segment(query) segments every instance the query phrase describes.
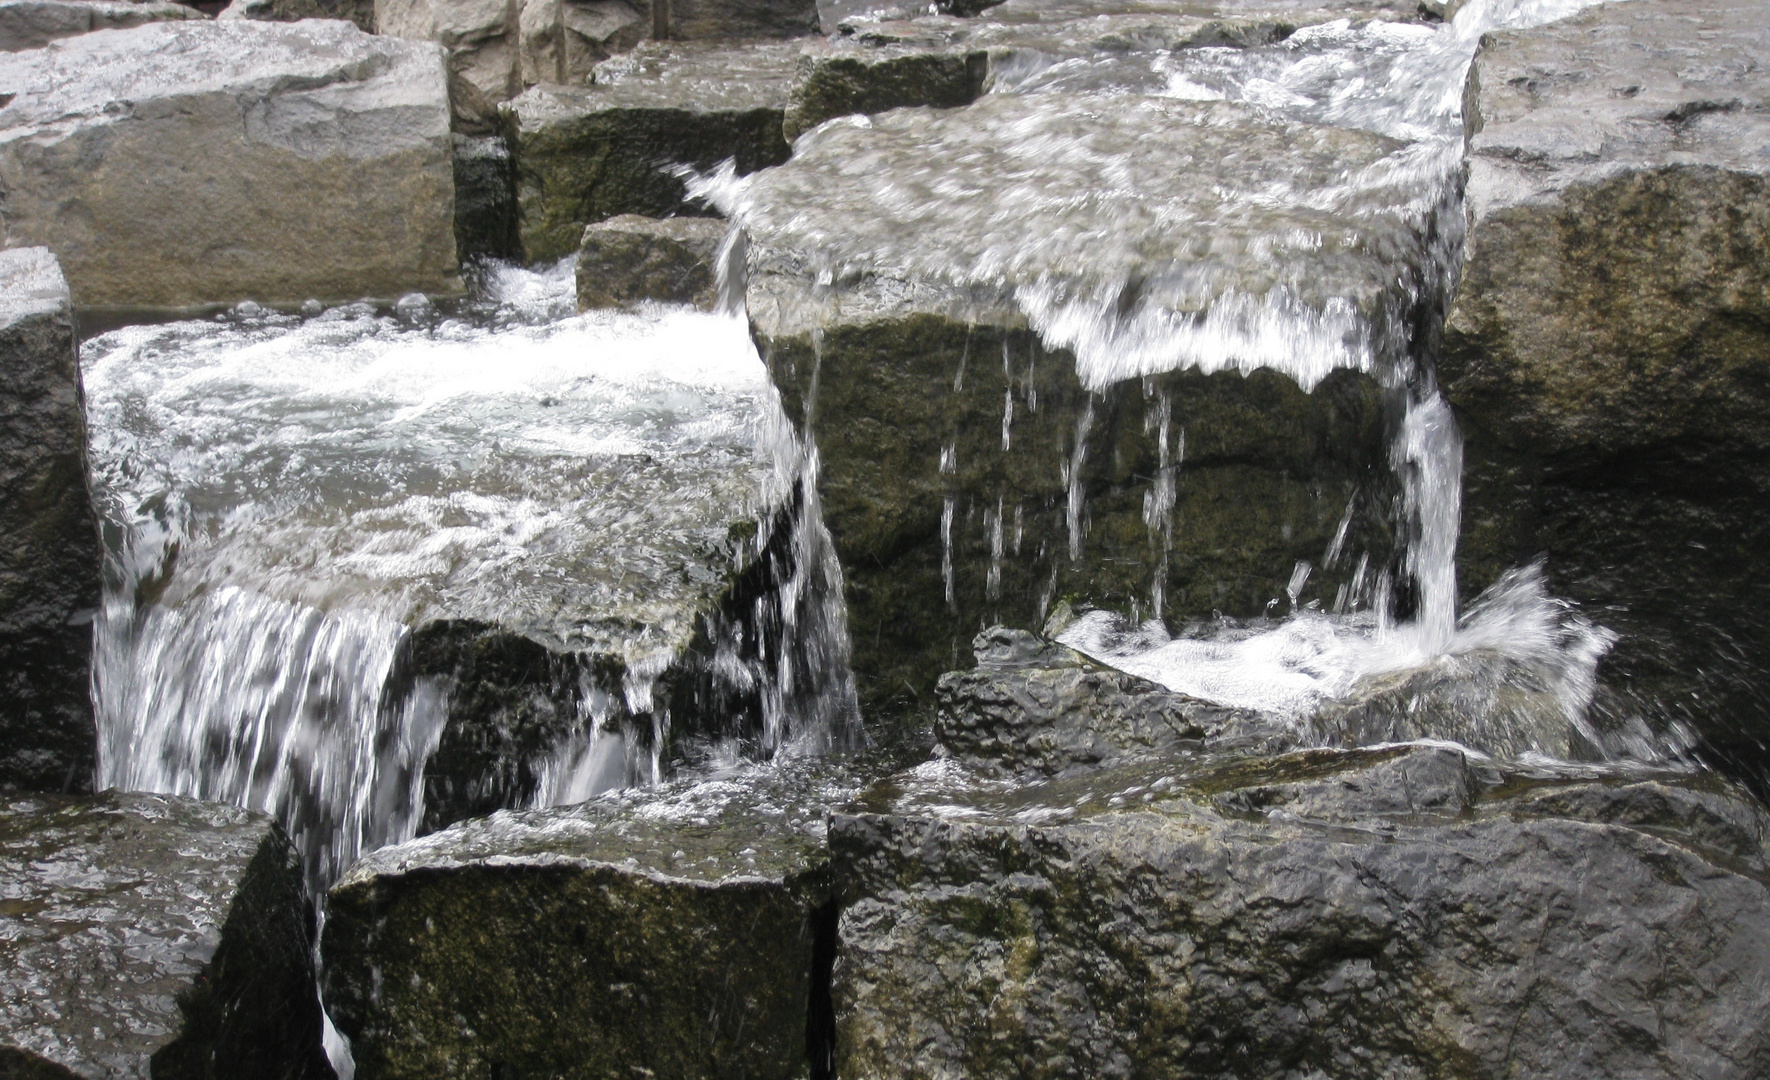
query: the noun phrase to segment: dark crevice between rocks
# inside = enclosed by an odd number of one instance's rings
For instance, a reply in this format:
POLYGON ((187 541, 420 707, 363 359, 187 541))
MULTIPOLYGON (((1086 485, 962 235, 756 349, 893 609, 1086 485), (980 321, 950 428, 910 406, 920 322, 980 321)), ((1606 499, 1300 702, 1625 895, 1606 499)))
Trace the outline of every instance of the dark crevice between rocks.
POLYGON ((811 959, 811 974, 806 1033, 810 1080, 834 1080, 836 1053, 836 1020, 832 994, 833 969, 839 944, 838 932, 840 912, 839 899, 833 898, 812 913, 810 924, 814 937, 811 959))

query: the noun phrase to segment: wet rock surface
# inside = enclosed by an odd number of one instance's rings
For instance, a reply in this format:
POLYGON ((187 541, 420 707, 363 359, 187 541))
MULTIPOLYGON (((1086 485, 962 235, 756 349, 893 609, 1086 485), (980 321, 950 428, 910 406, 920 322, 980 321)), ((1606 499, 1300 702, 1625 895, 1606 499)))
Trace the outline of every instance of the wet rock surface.
POLYGON ((718 219, 682 218, 660 220, 626 214, 586 228, 576 263, 577 296, 580 310, 628 305, 643 301, 689 304, 706 311, 714 310, 717 299, 717 256, 730 227, 718 219))
POLYGON ((1708 779, 1520 772, 1442 745, 1305 751, 1260 758, 1171 757, 1028 786, 979 778, 948 762, 878 782, 830 823, 830 842, 844 905, 834 983, 839 1076, 857 1076, 1188 1074, 1275 1078, 1303 1068, 1330 1078, 1522 1072, 1542 1076, 1758 1076, 1770 1059, 1766 1038, 1764 816, 1747 795, 1708 779))
POLYGON ((688 198, 682 167, 707 173, 730 158, 741 175, 784 162, 790 152, 780 130, 798 47, 772 42, 748 46, 657 42, 597 66, 594 85, 586 88, 535 87, 510 103, 524 257, 531 261, 558 259, 577 249, 585 226, 627 213, 659 218, 712 213, 709 207, 688 198))
POLYGON ((1555 589, 1597 611, 1623 637, 1607 666, 1608 709, 1683 722, 1700 733, 1705 756, 1761 784, 1766 773, 1758 729, 1767 717, 1755 683, 1767 668, 1762 517, 1755 509, 1770 488, 1763 422, 1770 318, 1769 80, 1770 38, 1750 3, 1601 5, 1547 26, 1492 35, 1470 73, 1466 121, 1470 148, 1468 260, 1446 326, 1440 371, 1467 437, 1469 468, 1460 559, 1465 583, 1488 581, 1497 567, 1546 554, 1555 589))
POLYGON ((55 41, 43 49, 0 57, 0 82, 20 88, 0 112, 0 180, 7 190, 9 243, 48 245, 60 259, 79 305, 171 306, 250 299, 262 302, 397 296, 411 290, 458 292, 453 225, 448 105, 440 56, 430 47, 365 34, 345 23, 313 20, 296 24, 227 20, 164 23, 55 41))
POLYGON ((971 104, 983 92, 989 72, 989 52, 962 48, 915 48, 892 44, 877 46, 865 44, 858 48, 833 47, 826 52, 801 56, 782 124, 788 142, 828 119, 858 113, 870 114, 903 107, 953 108, 971 104))
POLYGON ((1271 724, 1252 712, 1227 708, 1167 691, 1152 682, 1102 666, 1074 651, 1026 632, 997 627, 978 636, 974 644, 978 665, 972 670, 943 674, 936 689, 940 707, 933 731, 945 753, 975 766, 1056 775, 1118 759, 1201 745, 1204 741, 1270 729, 1271 724))
POLYGON ((131 2, 127 0, 9 0, 0 4, 0 51, 13 52, 39 48, 54 40, 106 29, 124 29, 153 22, 204 18, 195 8, 171 2, 131 2))
POLYGON ((0 982, 0 1070, 23 1077, 172 1078, 230 1076, 313 1080, 334 1075, 320 1048, 321 1019, 311 960, 311 910, 301 888, 298 860, 287 839, 269 818, 236 808, 171 796, 109 792, 89 797, 48 795, 0 799, 0 956, 7 974, 0 982))
POLYGON ((98 525, 87 488, 81 384, 67 284, 53 256, 44 248, 16 248, 0 252, 0 491, 0 651, 6 703, 0 710, 0 790, 89 790, 96 737, 89 694, 92 616, 99 597, 98 525))
POLYGON ((715 779, 601 797, 568 809, 501 813, 373 854, 357 864, 331 892, 324 944, 327 1003, 337 1024, 352 1040, 359 1076, 369 1078, 496 1074, 582 1076, 606 1075, 795 1077, 808 1068, 808 1046, 827 1054, 827 1003, 813 969, 830 961, 830 871, 822 835, 827 808, 856 790, 840 773, 826 777, 810 766, 802 770, 747 769, 715 779))

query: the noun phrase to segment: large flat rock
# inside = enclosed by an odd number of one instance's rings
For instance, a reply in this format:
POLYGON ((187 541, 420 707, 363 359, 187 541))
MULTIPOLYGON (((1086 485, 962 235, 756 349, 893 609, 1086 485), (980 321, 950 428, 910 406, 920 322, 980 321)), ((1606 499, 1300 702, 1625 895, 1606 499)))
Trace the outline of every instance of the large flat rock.
POLYGON ((6 494, 0 501, 0 669, 5 670, 5 705, 0 710, 0 789, 85 790, 91 785, 95 740, 90 696, 91 622, 98 599, 100 561, 97 522, 88 491, 85 466, 86 430, 68 286, 53 256, 42 247, 0 251, 0 487, 6 494))
POLYGON ((1469 468, 1461 558, 1464 581, 1488 580, 1497 568, 1547 553, 1555 591, 1598 609, 1623 636, 1609 670, 1616 711, 1688 723, 1703 740, 1705 754, 1749 775, 1763 776, 1761 679, 1767 667, 1761 501, 1770 490, 1766 384, 1770 350, 1770 38, 1756 4, 1644 2, 1600 5, 1548 26, 1490 35, 1470 74, 1466 120, 1469 150, 1467 262, 1447 320, 1440 373, 1467 437, 1469 468))
POLYGON ((806 1075, 808 1045, 827 1053, 827 1003, 816 965, 828 965, 830 878, 822 831, 828 806, 853 794, 840 778, 754 768, 720 779, 607 796, 567 809, 495 814, 362 859, 331 892, 324 944, 328 1008, 351 1042, 363 1079, 497 1073, 579 1076, 644 1074, 665 1078, 718 1077, 787 1078, 806 1075))
POLYGON ((1438 1074, 1751 1078, 1765 1068, 1770 952, 1765 946, 1764 815, 1745 795, 1708 780, 1507 774, 1449 747, 1419 745, 1224 761, 1184 756, 1035 785, 970 778, 948 762, 882 781, 830 822, 830 844, 844 901, 834 984, 839 1075, 854 1078, 1036 1075, 1281 1077, 1301 1067, 1329 1080, 1438 1074))
POLYGON ((537 86, 508 106, 517 169, 522 249, 529 261, 557 259, 577 250, 584 226, 624 214, 663 217, 710 214, 712 208, 688 198, 683 167, 707 174, 730 158, 741 175, 784 162, 790 152, 782 133, 782 119, 797 58, 796 45, 777 43, 738 45, 698 42, 656 42, 597 66, 594 85, 584 88, 537 86))
POLYGON ((441 55, 437 47, 368 35, 346 23, 315 20, 292 24, 226 20, 157 24, 54 41, 44 48, 0 57, 0 78, 14 93, 0 113, 0 183, 7 189, 7 242, 48 246, 59 257, 80 306, 172 306, 251 299, 263 302, 398 296, 409 290, 457 291, 448 102, 441 55))
POLYGON ((248 1076, 279 1080, 319 1080, 333 1075, 320 1046, 322 1020, 312 968, 312 911, 301 885, 298 859, 282 831, 264 814, 172 796, 108 792, 93 797, 40 796, 0 799, 0 961, 0 1069, 10 1076, 108 1080, 248 1076))

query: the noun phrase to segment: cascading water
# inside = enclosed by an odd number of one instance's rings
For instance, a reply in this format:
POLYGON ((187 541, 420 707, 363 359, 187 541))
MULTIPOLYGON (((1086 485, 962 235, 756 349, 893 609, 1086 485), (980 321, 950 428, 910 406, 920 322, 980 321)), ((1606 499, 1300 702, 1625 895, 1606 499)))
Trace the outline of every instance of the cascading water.
POLYGON ((108 568, 94 679, 100 731, 99 784, 229 801, 276 814, 304 853, 310 885, 321 890, 364 850, 411 838, 422 817, 426 772, 460 692, 448 672, 411 671, 425 625, 504 627, 561 655, 607 657, 619 678, 592 677, 608 664, 579 666, 564 734, 532 762, 531 805, 562 803, 658 774, 670 716, 655 684, 701 633, 712 640, 705 678, 756 704, 762 751, 816 750, 844 739, 854 714, 839 579, 815 505, 815 457, 795 443, 739 320, 672 309, 575 316, 569 264, 541 273, 493 271, 485 304, 448 317, 414 296, 386 315, 361 304, 284 316, 247 305, 214 320, 128 328, 96 337, 83 347, 95 485, 107 516, 108 568), (724 579, 767 561, 742 613, 717 611, 724 579), (759 522, 753 542, 729 531, 742 521, 759 522))
MULTIPOLYGON (((1367 551, 1347 553, 1344 524, 1321 563, 1354 560, 1358 571, 1327 613, 1305 598, 1311 567, 1299 563, 1287 587, 1293 612, 1284 622, 1201 623, 1173 639, 1159 620, 1137 627, 1098 611, 1065 630, 1065 643, 1193 694, 1302 718, 1370 676, 1484 650, 1550 688, 1570 722, 1604 753, 1657 757, 1666 748, 1642 738, 1596 739, 1584 719, 1597 664, 1613 638, 1546 593, 1540 572, 1512 572, 1459 619, 1455 558, 1461 507, 1461 437, 1435 383, 1430 346, 1462 253, 1462 99, 1466 71, 1485 32, 1557 19, 1585 7, 1585 0, 1475 0, 1444 26, 1344 20, 1302 29, 1277 44, 1253 48, 1089 49, 1071 59, 1011 46, 993 59, 991 93, 958 114, 910 110, 833 121, 799 138, 789 168, 738 179, 728 172, 695 185, 765 246, 782 236, 815 265, 819 282, 893 281, 877 300, 931 281, 952 287, 941 302, 965 312, 966 297, 1005 296, 1051 349, 1068 350, 1088 391, 1170 371, 1279 370, 1308 391, 1337 371, 1367 372, 1402 406, 1389 456, 1399 482, 1400 578, 1367 551), (815 232, 803 232, 793 216, 808 202, 820 206, 815 232)), ((1088 457, 1092 398, 1078 410, 1076 434, 1062 462, 1070 562, 1082 559, 1087 543, 1086 491, 1078 480, 1088 457)), ((1169 542, 1159 475, 1146 501, 1145 522, 1159 563, 1169 542)), ((952 605, 955 504, 948 498, 942 517, 943 573, 952 605)), ((1160 572, 1148 597, 1156 611, 1165 606, 1160 572)), ((1542 752, 1568 751, 1545 736, 1542 752)))

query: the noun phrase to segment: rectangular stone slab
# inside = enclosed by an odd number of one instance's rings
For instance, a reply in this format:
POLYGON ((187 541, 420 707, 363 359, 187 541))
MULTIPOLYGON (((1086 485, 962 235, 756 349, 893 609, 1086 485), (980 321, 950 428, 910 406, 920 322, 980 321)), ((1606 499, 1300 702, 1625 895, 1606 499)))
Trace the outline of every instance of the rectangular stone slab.
POLYGON ((497 813, 361 859, 332 890, 324 942, 327 1006, 352 1043, 361 1080, 510 1074, 584 1079, 642 1074, 665 1080, 717 1077, 782 1080, 804 1075, 815 994, 814 963, 827 960, 829 880, 822 831, 826 807, 851 795, 853 788, 762 766, 722 780, 604 796, 573 808, 497 813))
POLYGON ((458 292, 448 100, 440 49, 432 45, 366 35, 348 23, 316 20, 293 23, 223 20, 158 24, 55 41, 45 48, 0 57, 0 81, 15 94, 0 112, 0 185, 7 191, 6 242, 48 246, 61 259, 77 304, 84 306, 176 306, 252 299, 263 303, 396 296, 413 291, 458 292))
POLYGON ((98 529, 85 471, 86 432, 69 289, 53 256, 41 247, 0 250, 0 667, 6 674, 0 705, 0 789, 87 790, 92 782, 95 733, 88 687, 92 640, 91 623, 101 584, 98 529))
POLYGON ((266 815, 180 796, 109 792, 90 797, 46 796, 0 798, 0 1019, 0 1075, 113 1080, 232 1077, 278 1080, 328 1080, 334 1075, 321 1048, 321 1019, 311 959, 311 909, 301 889, 298 861, 284 833, 266 815))
POLYGON ((1554 591, 1596 611, 1623 636, 1604 670, 1611 710, 1690 724, 1706 757, 1761 786, 1770 769, 1761 734, 1770 717, 1760 686, 1770 663, 1770 532, 1762 509, 1770 495, 1770 156, 1770 28, 1761 5, 1744 0, 1602 4, 1546 26, 1490 34, 1469 73, 1465 122, 1469 148, 1467 260, 1446 322, 1439 374, 1466 438, 1468 460, 1458 578, 1479 584, 1507 566, 1544 556, 1554 591))
POLYGON ((738 45, 646 43, 631 54, 598 64, 594 85, 586 88, 541 86, 530 89, 508 106, 516 164, 522 250, 529 261, 558 259, 578 249, 584 226, 623 214, 663 217, 711 214, 709 206, 688 200, 682 166, 705 174, 730 158, 740 175, 782 163, 790 152, 782 133, 782 119, 799 46, 766 42, 738 45))

